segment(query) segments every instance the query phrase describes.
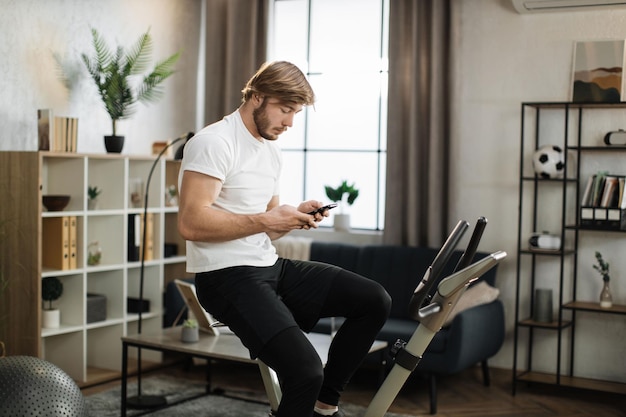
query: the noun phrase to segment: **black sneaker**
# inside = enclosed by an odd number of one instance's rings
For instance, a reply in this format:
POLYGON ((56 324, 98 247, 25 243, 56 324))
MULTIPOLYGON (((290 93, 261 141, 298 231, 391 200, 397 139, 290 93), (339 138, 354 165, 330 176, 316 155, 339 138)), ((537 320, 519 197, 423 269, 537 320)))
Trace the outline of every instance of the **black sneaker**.
POLYGON ((339 409, 339 410, 330 416, 324 416, 314 411, 313 416, 314 417, 345 417, 345 415, 343 411, 339 409))

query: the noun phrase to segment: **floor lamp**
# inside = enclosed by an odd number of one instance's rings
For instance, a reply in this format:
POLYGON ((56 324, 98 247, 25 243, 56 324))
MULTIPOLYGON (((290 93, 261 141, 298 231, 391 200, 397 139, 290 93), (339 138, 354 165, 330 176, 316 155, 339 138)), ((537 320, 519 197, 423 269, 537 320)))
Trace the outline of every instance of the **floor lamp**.
MULTIPOLYGON (((153 173, 158 163, 165 152, 175 144, 183 140, 187 141, 195 134, 190 132, 178 137, 166 145, 157 156, 152 165, 147 179, 144 197, 144 209, 142 223, 142 240, 140 260, 139 304, 138 315, 138 334, 142 334, 142 321, 144 280, 145 262, 146 239, 149 187, 153 173)), ((141 348, 138 348, 137 359, 138 359, 137 368, 137 396, 128 398, 127 402, 128 407, 137 409, 160 407, 166 405, 166 400, 164 396, 142 395, 141 381, 142 369, 141 348)), ((182 148, 185 144, 181 145, 181 151, 176 153, 176 159, 182 159, 182 148)))

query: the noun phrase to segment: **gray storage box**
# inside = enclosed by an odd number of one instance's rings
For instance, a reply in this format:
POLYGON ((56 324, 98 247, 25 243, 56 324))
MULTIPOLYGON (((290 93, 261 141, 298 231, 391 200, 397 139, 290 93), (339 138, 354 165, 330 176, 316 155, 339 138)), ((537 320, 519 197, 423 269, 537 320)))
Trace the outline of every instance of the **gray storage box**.
POLYGON ((87 293, 87 323, 91 323, 105 320, 106 318, 107 307, 106 304, 106 296, 98 294, 91 294, 87 293))

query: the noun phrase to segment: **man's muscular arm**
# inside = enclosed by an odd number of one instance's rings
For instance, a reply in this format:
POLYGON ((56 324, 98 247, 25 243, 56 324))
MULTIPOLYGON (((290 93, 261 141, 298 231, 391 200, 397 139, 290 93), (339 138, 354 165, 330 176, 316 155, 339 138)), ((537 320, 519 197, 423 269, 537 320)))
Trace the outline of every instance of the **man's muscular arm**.
POLYGON ((216 178, 192 171, 184 171, 179 196, 178 230, 183 238, 190 241, 219 242, 232 240, 259 233, 266 232, 273 239, 295 229, 317 227, 314 216, 309 215, 292 206, 284 205, 280 206, 276 195, 268 204, 267 211, 259 214, 247 215, 229 213, 212 207, 221 190, 222 182, 216 178))

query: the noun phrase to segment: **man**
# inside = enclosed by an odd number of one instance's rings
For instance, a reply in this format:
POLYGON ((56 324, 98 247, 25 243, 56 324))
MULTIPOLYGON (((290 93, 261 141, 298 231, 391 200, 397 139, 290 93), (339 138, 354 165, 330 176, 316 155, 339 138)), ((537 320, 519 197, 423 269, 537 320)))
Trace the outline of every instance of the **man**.
POLYGON ((180 198, 178 228, 183 238, 187 240, 187 271, 194 273, 198 298, 205 309, 232 330, 249 350, 252 358, 258 358, 277 372, 281 382, 282 398, 276 415, 280 417, 344 416, 338 409, 340 395, 353 373, 363 360, 389 313, 391 302, 389 295, 378 283, 331 265, 278 258, 271 241, 295 229, 317 228, 319 221, 328 216, 328 210, 314 214, 309 213, 323 206, 321 202, 311 200, 300 203, 298 207, 279 204, 279 181, 282 158, 275 140, 292 125, 294 117, 304 106, 314 104, 314 93, 302 72, 291 63, 282 61, 265 63, 248 82, 243 91, 242 105, 233 113, 199 131, 185 146, 179 181, 180 198), (320 317, 345 316, 345 322, 334 337, 325 367, 302 331, 310 331, 320 317))

